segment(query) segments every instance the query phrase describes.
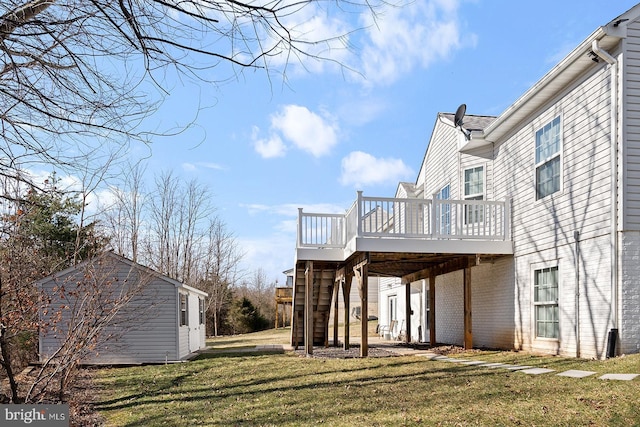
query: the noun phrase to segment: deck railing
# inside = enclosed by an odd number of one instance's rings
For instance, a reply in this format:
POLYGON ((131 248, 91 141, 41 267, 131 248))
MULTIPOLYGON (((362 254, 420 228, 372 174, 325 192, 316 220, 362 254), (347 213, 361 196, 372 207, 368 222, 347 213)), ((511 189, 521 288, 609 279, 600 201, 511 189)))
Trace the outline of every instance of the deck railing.
POLYGON ((345 214, 331 214, 305 213, 299 208, 298 229, 298 247, 331 248, 344 248, 348 241, 357 237, 424 239, 471 239, 504 241, 510 239, 510 201, 456 200, 422 199, 367 197, 362 196, 362 192, 358 192, 358 198, 345 214))

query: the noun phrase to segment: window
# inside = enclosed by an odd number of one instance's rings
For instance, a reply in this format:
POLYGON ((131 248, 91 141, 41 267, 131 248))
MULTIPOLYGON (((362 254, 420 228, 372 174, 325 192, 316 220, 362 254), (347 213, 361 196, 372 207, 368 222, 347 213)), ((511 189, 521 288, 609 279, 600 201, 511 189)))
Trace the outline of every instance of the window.
POLYGON ((551 338, 555 339, 559 338, 558 303, 558 266, 533 271, 534 273, 534 301, 535 317, 536 337, 551 338))
MULTIPOLYGON (((464 200, 484 200, 484 166, 479 166, 464 170, 464 200)), ((483 222, 484 205, 470 204, 465 206, 465 224, 483 222)))
POLYGON ((199 298, 199 323, 201 324, 205 324, 205 302, 204 298, 199 298))
POLYGON ((187 295, 185 294, 180 293, 179 295, 180 307, 180 326, 188 326, 188 310, 187 295))
POLYGON ((560 190, 561 168, 561 144, 560 117, 556 117, 555 119, 536 132, 535 140, 536 186, 536 199, 541 199, 560 190))
MULTIPOLYGON (((447 235, 451 234, 451 205, 447 203, 448 204, 438 204, 438 206, 436 214, 438 218, 439 224, 438 230, 441 235, 447 235)), ((446 185, 437 193, 436 198, 438 200, 448 200, 450 197, 450 186, 446 185)))

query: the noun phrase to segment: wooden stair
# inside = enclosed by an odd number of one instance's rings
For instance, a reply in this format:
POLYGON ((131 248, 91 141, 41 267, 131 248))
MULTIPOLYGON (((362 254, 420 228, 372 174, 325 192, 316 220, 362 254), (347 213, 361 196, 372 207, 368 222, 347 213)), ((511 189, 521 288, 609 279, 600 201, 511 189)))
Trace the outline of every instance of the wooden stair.
MULTIPOLYGON (((328 325, 332 302, 333 290, 335 279, 335 270, 314 270, 313 274, 314 278, 313 289, 313 346, 324 346, 328 345, 328 325)), ((294 346, 304 346, 305 320, 305 263, 301 261, 296 267, 293 297, 292 340, 291 344, 294 346)))

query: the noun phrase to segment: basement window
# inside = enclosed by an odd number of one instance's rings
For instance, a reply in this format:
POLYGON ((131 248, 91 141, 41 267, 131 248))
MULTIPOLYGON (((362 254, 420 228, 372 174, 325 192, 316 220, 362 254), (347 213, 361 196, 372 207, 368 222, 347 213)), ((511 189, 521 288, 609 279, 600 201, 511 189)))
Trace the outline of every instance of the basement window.
POLYGON ((534 299, 535 319, 536 337, 543 338, 559 339, 558 293, 558 266, 546 268, 540 269, 534 271, 534 299))

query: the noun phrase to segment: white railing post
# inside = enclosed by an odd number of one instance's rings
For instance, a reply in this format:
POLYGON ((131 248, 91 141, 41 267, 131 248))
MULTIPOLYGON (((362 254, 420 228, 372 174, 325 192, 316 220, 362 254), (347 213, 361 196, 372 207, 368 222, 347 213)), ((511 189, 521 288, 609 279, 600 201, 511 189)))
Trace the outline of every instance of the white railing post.
POLYGON ((359 237, 362 235, 362 203, 362 191, 358 189, 357 194, 357 232, 356 236, 359 237))
POLYGON ((303 227, 302 223, 303 213, 303 208, 298 208, 298 232, 297 247, 300 248, 302 247, 302 231, 303 227))
POLYGON ((512 201, 511 197, 507 197, 504 203, 504 241, 511 241, 511 207, 512 201))
POLYGON ((430 227, 431 235, 435 238, 439 237, 439 229, 437 226, 437 218, 438 204, 437 193, 433 193, 432 198, 431 222, 430 227))

